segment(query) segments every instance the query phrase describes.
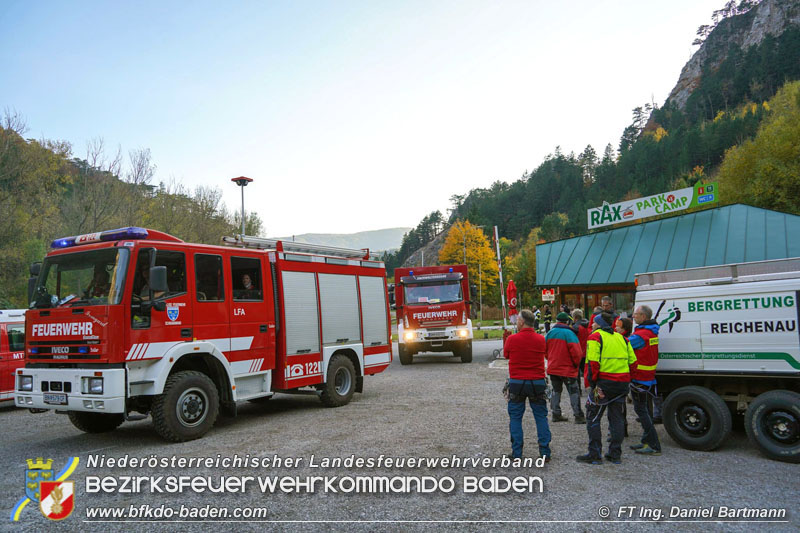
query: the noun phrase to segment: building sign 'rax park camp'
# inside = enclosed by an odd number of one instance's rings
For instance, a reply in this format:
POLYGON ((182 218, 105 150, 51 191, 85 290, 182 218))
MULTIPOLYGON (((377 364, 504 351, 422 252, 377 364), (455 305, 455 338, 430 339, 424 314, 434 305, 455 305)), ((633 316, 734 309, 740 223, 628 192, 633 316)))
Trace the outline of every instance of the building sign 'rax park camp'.
POLYGON ((718 202, 718 187, 716 182, 705 184, 697 184, 693 187, 686 188, 613 204, 604 203, 602 207, 587 209, 588 229, 593 229, 601 227, 663 214, 667 214, 706 204, 718 202))

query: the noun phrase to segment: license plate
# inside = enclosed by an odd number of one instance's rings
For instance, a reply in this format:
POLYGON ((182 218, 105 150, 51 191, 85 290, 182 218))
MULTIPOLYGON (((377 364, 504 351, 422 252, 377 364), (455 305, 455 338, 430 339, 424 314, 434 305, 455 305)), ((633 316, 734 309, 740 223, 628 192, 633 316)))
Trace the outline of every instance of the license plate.
POLYGON ((45 393, 43 396, 44 403, 58 405, 67 405, 67 395, 65 394, 49 393, 45 393))

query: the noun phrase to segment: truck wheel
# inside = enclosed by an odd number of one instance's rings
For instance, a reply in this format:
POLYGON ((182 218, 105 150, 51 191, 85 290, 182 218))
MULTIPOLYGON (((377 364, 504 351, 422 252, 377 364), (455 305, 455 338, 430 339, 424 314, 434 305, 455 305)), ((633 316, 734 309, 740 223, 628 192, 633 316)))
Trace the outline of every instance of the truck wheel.
POLYGON ((343 354, 333 355, 328 366, 326 381, 323 387, 320 398, 324 405, 331 407, 337 407, 345 405, 350 402, 355 390, 356 379, 354 366, 351 360, 343 354))
POLYGON ((745 426, 747 434, 750 440, 763 454, 772 459, 793 463, 800 463, 800 394, 786 390, 775 390, 761 394, 751 403, 746 412, 745 419, 745 426))
POLYGON ((95 413, 88 412, 70 411, 68 417, 71 423, 78 429, 87 433, 101 433, 113 431, 123 423, 124 419, 123 414, 95 413))
POLYGON ((164 439, 174 442, 184 442, 202 437, 214 424, 219 413, 219 396, 216 386, 208 376, 198 371, 180 371, 167 378, 163 393, 154 398, 151 409, 153 421, 156 430, 164 439))
POLYGON ((666 429, 670 436, 683 447, 692 450, 710 451, 720 446, 730 433, 732 425, 731 414, 725 403, 719 395, 704 387, 694 386, 687 386, 680 388, 669 394, 663 406, 663 421, 666 429))
POLYGON ((468 363, 472 362, 472 342, 467 342, 460 346, 458 350, 462 363, 468 363))
POLYGON ((402 365, 408 365, 412 364, 413 360, 413 354, 406 350, 405 346, 403 344, 399 344, 398 347, 399 359, 402 365))

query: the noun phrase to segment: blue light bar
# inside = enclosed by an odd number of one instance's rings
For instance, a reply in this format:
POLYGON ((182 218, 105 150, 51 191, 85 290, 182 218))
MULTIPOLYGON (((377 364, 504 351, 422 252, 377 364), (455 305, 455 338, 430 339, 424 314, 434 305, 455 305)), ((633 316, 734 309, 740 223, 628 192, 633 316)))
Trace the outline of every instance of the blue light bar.
POLYGON ((409 271, 409 275, 412 276, 414 275, 413 271, 409 271))
POLYGON ((30 349, 30 353, 33 354, 38 354, 40 349, 33 347, 31 348, 30 349))
POLYGON ((146 239, 148 235, 147 229, 136 227, 126 227, 112 230, 57 239, 51 243, 51 248, 64 248, 100 242, 114 241, 124 239, 146 239))
POLYGON ((450 273, 454 272, 453 271, 453 267, 450 267, 449 270, 450 273))
POLYGON ((84 346, 82 346, 78 348, 78 352, 81 354, 85 354, 88 353, 88 347, 84 346))

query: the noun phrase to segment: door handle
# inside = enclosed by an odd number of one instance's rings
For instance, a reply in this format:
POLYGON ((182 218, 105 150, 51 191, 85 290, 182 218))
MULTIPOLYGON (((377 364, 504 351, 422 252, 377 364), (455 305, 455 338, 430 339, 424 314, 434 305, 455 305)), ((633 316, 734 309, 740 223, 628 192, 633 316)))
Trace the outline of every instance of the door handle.
POLYGON ((259 326, 259 332, 264 333, 266 333, 268 328, 266 324, 263 324, 259 326))
POLYGON ((190 338, 192 337, 192 329, 190 328, 182 328, 180 334, 181 332, 181 337, 190 338))

